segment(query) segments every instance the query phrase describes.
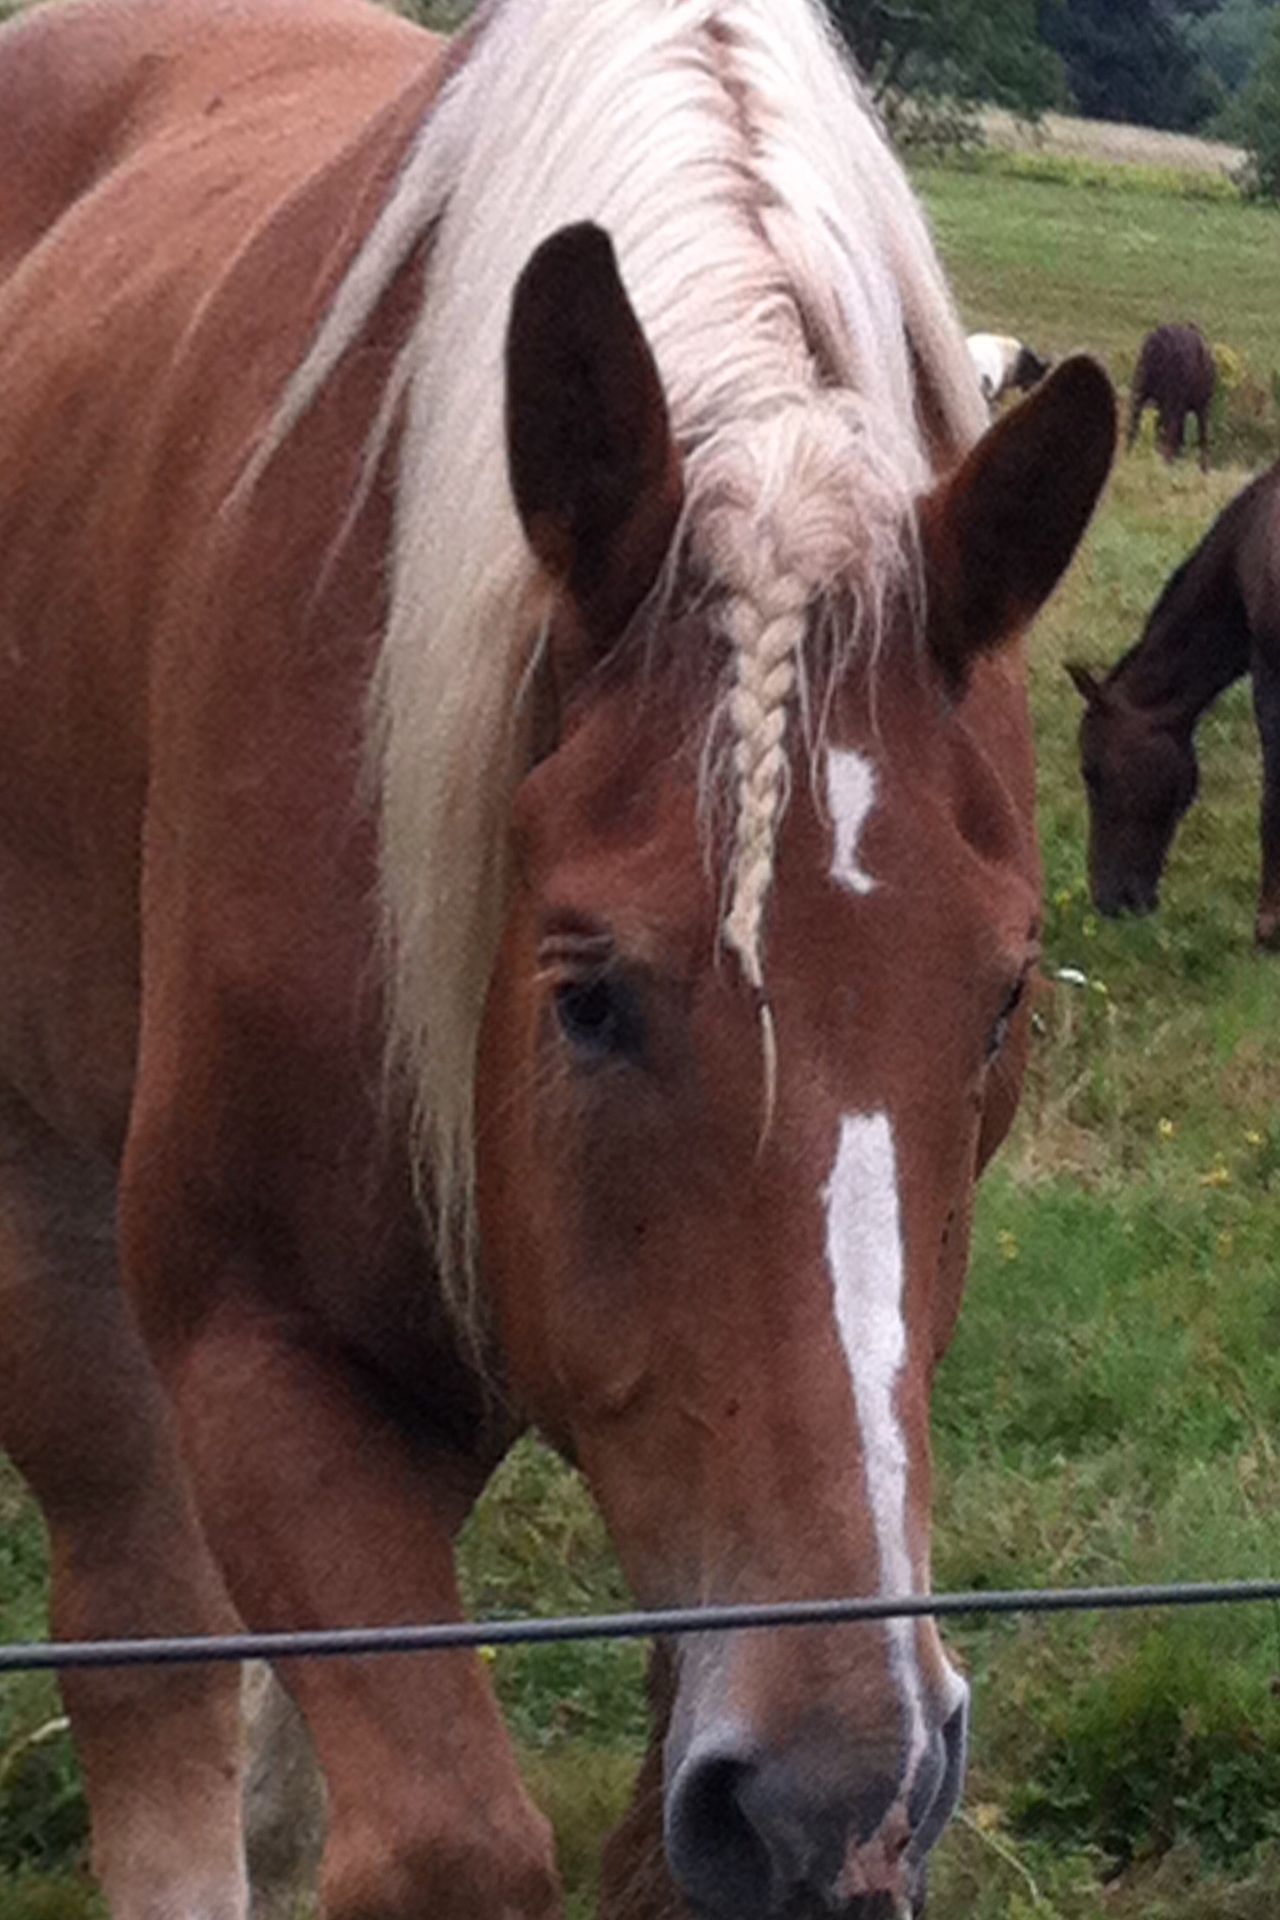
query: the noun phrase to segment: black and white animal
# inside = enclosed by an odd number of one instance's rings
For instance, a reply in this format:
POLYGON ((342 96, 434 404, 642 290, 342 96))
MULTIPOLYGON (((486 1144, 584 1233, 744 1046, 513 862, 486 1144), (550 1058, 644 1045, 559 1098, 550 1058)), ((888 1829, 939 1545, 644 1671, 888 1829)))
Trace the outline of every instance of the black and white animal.
POLYGON ((984 398, 992 407, 1009 391, 1027 392, 1049 372, 1050 363, 1017 338, 987 333, 976 333, 968 336, 968 345, 984 398))

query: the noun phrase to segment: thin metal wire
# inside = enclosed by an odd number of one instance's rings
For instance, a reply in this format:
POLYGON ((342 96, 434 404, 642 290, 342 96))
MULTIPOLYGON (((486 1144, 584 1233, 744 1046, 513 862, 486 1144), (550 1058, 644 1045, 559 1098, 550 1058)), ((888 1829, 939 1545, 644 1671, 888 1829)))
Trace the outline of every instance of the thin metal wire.
POLYGON ((715 1606, 579 1616, 228 1635, 17 1644, 0 1648, 0 1675, 34 1671, 305 1658, 361 1657, 480 1648, 875 1622, 893 1618, 1009 1615, 1262 1603, 1280 1600, 1280 1578, 1227 1582, 1021 1590, 715 1606))

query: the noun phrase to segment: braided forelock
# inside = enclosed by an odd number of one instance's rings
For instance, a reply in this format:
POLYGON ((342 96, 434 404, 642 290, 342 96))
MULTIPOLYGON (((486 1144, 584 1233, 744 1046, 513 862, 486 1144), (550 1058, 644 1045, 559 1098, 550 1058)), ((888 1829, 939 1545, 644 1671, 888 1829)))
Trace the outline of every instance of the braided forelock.
POLYGON ((799 576, 783 575, 763 604, 741 595, 732 599, 724 623, 733 649, 735 681, 729 700, 736 815, 729 908, 722 927, 725 941, 737 953, 747 980, 759 990, 763 987, 762 932, 764 909, 772 878, 777 826, 785 805, 789 766, 786 738, 804 634, 809 593, 799 576))
POLYGON ((840 591, 853 611, 827 668, 834 675, 854 648, 874 660, 893 591, 913 587, 910 544, 910 489, 894 461, 881 455, 860 400, 846 391, 809 391, 786 397, 762 415, 727 430, 691 456, 692 534, 700 558, 727 594, 718 622, 731 649, 732 675, 721 724, 734 817, 722 933, 752 987, 764 990, 764 918, 774 873, 776 843, 790 785, 789 728, 806 667, 806 640, 813 606, 840 591))

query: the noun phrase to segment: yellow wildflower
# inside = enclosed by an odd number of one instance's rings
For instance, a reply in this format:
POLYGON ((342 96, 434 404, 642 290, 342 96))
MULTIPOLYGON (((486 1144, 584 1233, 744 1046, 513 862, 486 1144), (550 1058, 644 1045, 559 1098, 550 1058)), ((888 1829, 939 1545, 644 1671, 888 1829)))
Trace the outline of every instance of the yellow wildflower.
POLYGON ((1160 1138, 1165 1141, 1173 1139, 1176 1133, 1176 1124, 1170 1117, 1161 1117, 1158 1122, 1157 1132, 1160 1138))

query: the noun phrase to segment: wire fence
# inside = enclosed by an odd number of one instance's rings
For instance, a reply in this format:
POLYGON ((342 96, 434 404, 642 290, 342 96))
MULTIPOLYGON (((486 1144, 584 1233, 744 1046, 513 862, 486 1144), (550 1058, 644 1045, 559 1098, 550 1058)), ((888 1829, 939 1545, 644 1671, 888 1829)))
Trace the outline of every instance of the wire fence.
POLYGON ((1017 1590, 851 1598, 618 1612, 608 1614, 242 1634, 17 1644, 0 1648, 0 1676, 34 1671, 202 1664, 215 1662, 381 1656, 516 1646, 868 1623, 900 1618, 1016 1615, 1255 1604, 1280 1601, 1280 1578, 1239 1581, 1017 1590))

